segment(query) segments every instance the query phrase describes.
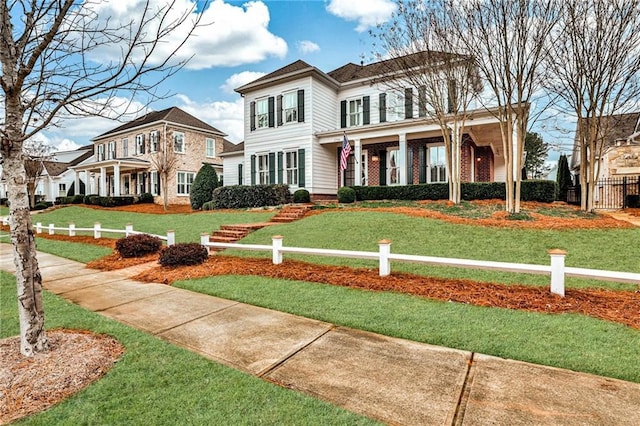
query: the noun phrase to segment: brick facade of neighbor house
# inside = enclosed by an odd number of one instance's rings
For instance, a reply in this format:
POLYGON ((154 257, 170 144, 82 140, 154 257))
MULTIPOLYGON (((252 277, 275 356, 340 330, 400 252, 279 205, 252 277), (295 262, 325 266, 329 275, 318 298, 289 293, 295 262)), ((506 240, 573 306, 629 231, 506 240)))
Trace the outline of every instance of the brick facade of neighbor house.
POLYGON ((165 200, 161 183, 162 177, 158 172, 158 161, 164 151, 168 158, 175 157, 175 164, 167 179, 167 194, 169 204, 190 204, 189 194, 190 186, 197 173, 204 163, 211 164, 218 174, 222 175, 222 153, 225 134, 187 113, 175 107, 166 110, 150 113, 94 138, 94 161, 90 164, 76 168, 77 173, 91 173, 94 177, 86 191, 102 195, 135 196, 145 193, 152 193, 155 203, 161 203, 165 200))

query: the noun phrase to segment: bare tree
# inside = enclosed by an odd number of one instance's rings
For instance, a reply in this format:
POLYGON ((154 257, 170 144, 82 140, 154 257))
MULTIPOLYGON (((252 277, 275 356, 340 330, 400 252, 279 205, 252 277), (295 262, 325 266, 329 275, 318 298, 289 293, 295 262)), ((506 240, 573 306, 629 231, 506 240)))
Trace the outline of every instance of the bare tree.
POLYGON ((23 148, 25 158, 24 161, 24 165, 26 177, 27 191, 29 198, 29 204, 32 209, 35 205, 35 193, 37 181, 44 170, 44 161, 51 159, 51 147, 41 141, 37 141, 29 140, 24 143, 23 148))
POLYGON ((548 81, 548 88, 560 98, 559 106, 577 117, 577 130, 581 191, 581 210, 593 211, 601 157, 616 123, 610 116, 626 111, 637 104, 640 93, 640 9, 640 0, 616 0, 587 2, 579 0, 567 0, 563 3, 560 25, 553 35, 552 52, 547 61, 554 77, 548 81))
POLYGON ((467 55, 460 54, 461 46, 451 35, 451 16, 446 13, 445 0, 399 0, 397 9, 390 23, 379 26, 375 36, 384 52, 379 55, 391 59, 380 63, 389 67, 383 79, 379 79, 378 83, 399 91, 411 86, 418 90, 418 116, 439 124, 445 147, 446 167, 449 186, 449 200, 458 204, 461 199, 461 152, 465 123, 469 119, 469 105, 481 90, 480 79, 474 59, 467 55))
POLYGON ((486 106, 500 122, 505 163, 506 199, 505 207, 508 212, 515 213, 520 212, 520 191, 524 149, 524 142, 529 120, 530 104, 544 77, 542 64, 548 49, 549 34, 556 24, 559 13, 559 6, 555 0, 471 0, 463 2, 456 0, 447 0, 447 12, 452 18, 451 33, 463 43, 476 60, 481 74, 491 90, 490 102, 486 106))
MULTIPOLYGON (((147 1, 137 15, 122 24, 98 14, 100 1, 50 0, 14 1, 2 0, 0 4, 0 58, 4 116, 0 124, 0 147, 10 203, 10 230, 16 268, 21 341, 21 352, 27 357, 48 347, 44 327, 44 310, 42 302, 42 279, 37 262, 35 243, 29 211, 23 149, 24 142, 46 128, 57 124, 66 116, 113 115, 113 105, 99 99, 112 99, 125 92, 130 99, 142 93, 151 101, 163 96, 157 92, 159 84, 179 70, 186 63, 172 58, 199 24, 201 14, 195 14, 195 2, 191 10, 179 11, 175 1, 159 7, 147 1), (98 60, 92 54, 108 53, 110 60, 98 60), (159 53, 160 47, 174 46, 169 52, 159 53)), ((199 11, 207 7, 200 5, 199 11)))
POLYGON ((179 163, 179 159, 174 150, 172 145, 168 143, 165 131, 164 138, 163 148, 151 157, 151 163, 158 173, 163 199, 163 207, 166 212, 168 209, 168 191, 169 187, 168 185, 170 178, 174 173, 179 163))

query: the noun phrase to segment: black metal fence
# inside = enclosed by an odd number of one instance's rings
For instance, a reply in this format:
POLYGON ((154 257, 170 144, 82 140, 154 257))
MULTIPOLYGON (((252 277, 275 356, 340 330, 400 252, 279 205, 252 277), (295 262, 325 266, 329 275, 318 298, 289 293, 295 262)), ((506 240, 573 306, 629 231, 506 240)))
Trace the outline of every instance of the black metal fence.
MULTIPOLYGON (((640 195, 640 176, 624 176, 626 177, 604 178, 598 181, 593 205, 595 209, 621 209, 629 207, 629 195, 640 195)), ((569 187, 567 194, 567 203, 581 205, 581 185, 569 187)))

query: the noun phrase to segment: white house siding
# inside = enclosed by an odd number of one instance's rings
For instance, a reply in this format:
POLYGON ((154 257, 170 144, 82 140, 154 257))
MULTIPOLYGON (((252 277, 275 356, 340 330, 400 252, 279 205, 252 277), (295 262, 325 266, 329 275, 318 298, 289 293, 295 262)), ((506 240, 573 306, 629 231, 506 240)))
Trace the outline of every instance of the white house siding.
POLYGON ((340 111, 338 97, 336 90, 315 79, 312 83, 312 115, 313 139, 312 149, 308 160, 307 173, 311 172, 309 190, 313 194, 335 194, 337 190, 337 150, 333 147, 321 146, 315 134, 319 132, 339 129, 340 111))
POLYGON ((505 175, 506 170, 505 166, 504 157, 500 156, 501 157, 495 156, 494 159, 494 181, 497 182, 505 182, 506 178, 506 173, 505 175))

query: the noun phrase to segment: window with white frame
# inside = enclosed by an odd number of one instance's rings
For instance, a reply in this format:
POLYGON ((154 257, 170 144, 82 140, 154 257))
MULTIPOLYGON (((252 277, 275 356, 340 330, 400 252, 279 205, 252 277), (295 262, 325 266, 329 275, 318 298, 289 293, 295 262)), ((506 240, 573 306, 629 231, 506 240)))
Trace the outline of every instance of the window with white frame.
POLYGON ((160 132, 157 130, 149 132, 149 152, 157 152, 159 149, 159 138, 160 132))
POLYGON ((298 151, 288 151, 284 153, 285 183, 294 186, 298 185, 298 151))
POLYGON ((151 173, 150 171, 151 190, 151 194, 156 196, 161 194, 160 193, 160 185, 159 176, 157 171, 152 171, 151 173))
POLYGON ((129 139, 125 138, 123 139, 122 140, 122 153, 123 157, 128 157, 129 153, 128 152, 128 140, 129 139))
POLYGON ((215 157, 215 139, 210 138, 206 138, 206 157, 212 158, 215 157))
POLYGON ((174 152, 179 153, 185 153, 185 137, 184 133, 180 132, 173 132, 173 140, 174 152))
POLYGON ((66 196, 66 184, 64 183, 59 183, 58 187, 58 195, 61 196, 66 196))
POLYGON ((104 161, 105 159, 105 152, 104 154, 105 149, 105 145, 104 144, 101 144, 97 145, 97 161, 104 161))
POLYGON ((109 141, 108 147, 107 158, 110 159, 115 159, 116 157, 116 143, 115 141, 111 141, 110 143, 109 141))
POLYGON ((362 99, 356 99, 348 101, 348 106, 349 126, 359 126, 362 122, 362 99))
POLYGON ((284 119, 285 123, 298 122, 298 115, 297 117, 298 110, 297 99, 298 101, 297 92, 291 92, 283 94, 283 99, 284 119))
POLYGON ((400 183, 400 169, 398 163, 398 156, 399 150, 396 146, 396 148, 391 148, 387 150, 387 181, 388 185, 396 185, 400 183))
POLYGON ((445 148, 443 144, 438 146, 429 146, 428 149, 429 169, 429 173, 428 175, 430 183, 439 183, 447 182, 446 169, 446 165, 445 148))
POLYGON ((257 169, 258 176, 257 180, 258 184, 269 184, 269 155, 267 154, 257 155, 258 167, 258 171, 257 169))
POLYGON ((136 146, 136 155, 140 155, 145 153, 145 135, 143 134, 139 134, 135 136, 136 146))
POLYGON ((189 195, 190 193, 191 186, 195 177, 195 173, 189 172, 177 172, 177 195, 189 195))
POLYGON ((387 94, 386 100, 387 104, 386 107, 386 120, 390 122, 404 119, 404 98, 402 94, 392 92, 387 94))
POLYGON ((263 98, 265 99, 260 99, 256 101, 256 116, 257 128, 267 128, 269 125, 268 102, 268 98, 263 98))

